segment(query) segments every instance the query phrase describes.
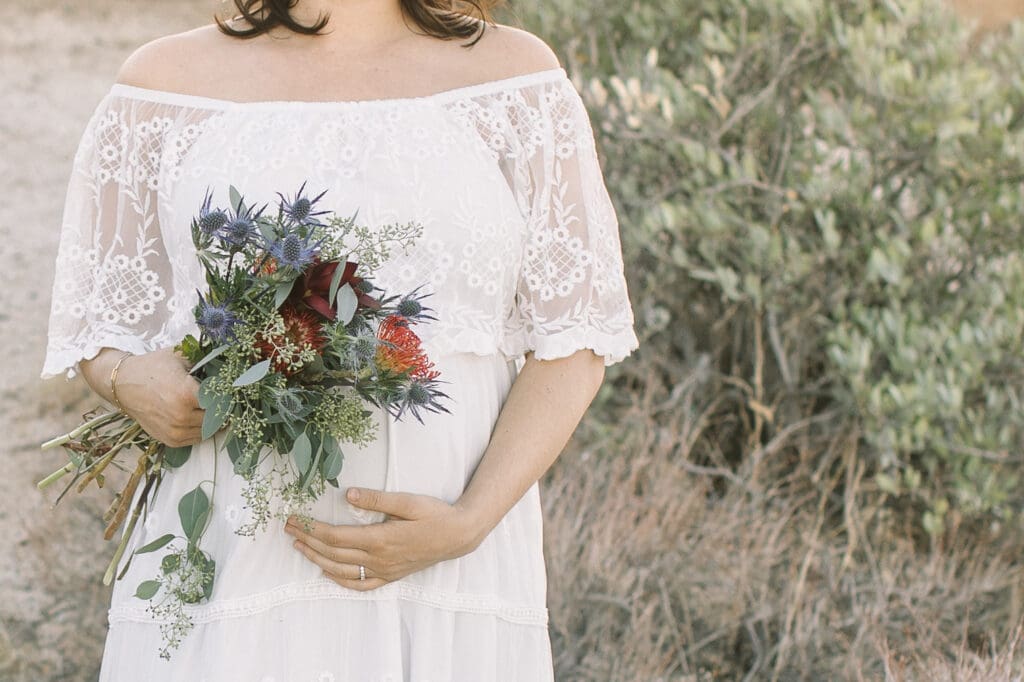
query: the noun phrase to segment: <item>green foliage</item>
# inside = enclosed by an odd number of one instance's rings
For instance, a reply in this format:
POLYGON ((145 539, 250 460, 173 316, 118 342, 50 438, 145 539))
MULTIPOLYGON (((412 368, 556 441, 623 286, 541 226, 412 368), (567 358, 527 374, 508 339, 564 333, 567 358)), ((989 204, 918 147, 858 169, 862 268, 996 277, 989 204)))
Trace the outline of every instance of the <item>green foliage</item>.
POLYGON ((807 458, 807 436, 833 442, 851 433, 880 495, 934 537, 949 510, 980 520, 1018 515, 1023 437, 1024 237, 1019 221, 1024 212, 1024 96, 1019 65, 1024 59, 1024 37, 1018 32, 971 49, 969 36, 939 0, 720 0, 714 3, 624 3, 617 0, 547 0, 518 14, 558 50, 590 109, 606 179, 619 211, 630 289, 643 342, 637 356, 611 372, 598 407, 613 416, 626 384, 666 398, 695 367, 707 367, 718 401, 711 410, 713 424, 687 452, 749 472, 769 446, 781 456, 807 458))

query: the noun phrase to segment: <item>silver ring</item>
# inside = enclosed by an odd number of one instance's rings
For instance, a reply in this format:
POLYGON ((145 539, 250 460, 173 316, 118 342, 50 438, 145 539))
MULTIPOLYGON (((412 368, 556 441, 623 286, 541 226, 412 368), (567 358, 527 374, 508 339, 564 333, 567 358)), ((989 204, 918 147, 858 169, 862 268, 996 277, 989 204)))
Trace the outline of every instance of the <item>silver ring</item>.
POLYGON ((359 580, 365 580, 365 568, 363 565, 359 565, 359 580))

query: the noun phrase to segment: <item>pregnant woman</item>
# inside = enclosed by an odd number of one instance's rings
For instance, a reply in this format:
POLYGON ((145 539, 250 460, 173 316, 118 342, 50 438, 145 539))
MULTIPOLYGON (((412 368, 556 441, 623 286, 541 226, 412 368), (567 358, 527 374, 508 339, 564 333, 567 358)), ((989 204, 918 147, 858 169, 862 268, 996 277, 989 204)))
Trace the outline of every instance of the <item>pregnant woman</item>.
POLYGON ((450 0, 235 0, 231 18, 150 42, 131 55, 88 123, 74 161, 62 223, 44 377, 80 372, 95 392, 116 404, 167 445, 195 445, 187 464, 168 473, 126 553, 179 530, 176 502, 202 480, 217 480, 204 547, 218 563, 212 598, 186 607, 193 629, 163 658, 161 622, 134 588, 159 573, 159 553, 137 554, 123 579, 114 582, 100 682, 536 682, 553 679, 538 481, 559 454, 601 384, 605 366, 625 358, 638 344, 623 271, 617 221, 602 177, 587 111, 549 46, 526 31, 492 22, 487 2, 451 4, 450 0), (173 346, 196 328, 192 312, 204 283, 188 228, 208 188, 214 188, 214 205, 228 205, 227 186, 236 185, 250 203, 276 205, 276 191, 291 191, 305 182, 311 194, 327 191, 321 206, 371 227, 417 220, 424 228, 416 249, 392 254, 374 279, 383 291, 406 292, 424 284, 438 319, 416 328, 450 395, 449 412, 396 421, 379 410, 377 440, 347 452, 339 489, 328 488, 311 510, 312 528, 276 522, 251 538, 234 532, 249 520, 242 484, 226 455, 201 437, 197 384, 173 346))

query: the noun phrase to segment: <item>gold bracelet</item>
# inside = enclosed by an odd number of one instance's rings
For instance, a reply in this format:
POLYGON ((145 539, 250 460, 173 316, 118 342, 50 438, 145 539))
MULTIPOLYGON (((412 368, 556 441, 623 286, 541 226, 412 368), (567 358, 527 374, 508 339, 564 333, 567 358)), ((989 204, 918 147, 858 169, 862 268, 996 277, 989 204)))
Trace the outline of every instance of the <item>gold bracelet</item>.
POLYGON ((128 357, 134 355, 130 352, 125 352, 119 359, 112 370, 110 377, 110 385, 113 401, 119 411, 124 412, 125 411, 117 396, 115 383, 118 371, 123 361, 128 357))

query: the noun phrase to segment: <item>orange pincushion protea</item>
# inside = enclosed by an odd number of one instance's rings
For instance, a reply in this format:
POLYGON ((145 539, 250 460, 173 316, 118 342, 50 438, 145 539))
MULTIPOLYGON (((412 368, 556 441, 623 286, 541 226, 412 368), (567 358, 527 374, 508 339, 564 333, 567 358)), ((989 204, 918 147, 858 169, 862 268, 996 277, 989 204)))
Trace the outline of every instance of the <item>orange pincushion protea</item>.
POLYGON ((440 373, 436 371, 421 347, 421 339, 411 330, 408 318, 398 314, 392 314, 383 319, 378 330, 378 338, 385 342, 377 347, 376 362, 381 368, 400 374, 408 372, 412 378, 429 380, 438 377, 440 373))
POLYGON ((276 272, 278 268, 277 262, 271 255, 266 255, 264 259, 259 263, 256 264, 255 269, 256 274, 263 276, 267 276, 276 272))
POLYGON ((300 369, 297 365, 299 359, 298 352, 306 348, 311 348, 319 352, 327 342, 322 333, 322 322, 312 311, 299 309, 286 304, 279 310, 284 322, 284 334, 262 334, 258 336, 255 346, 259 353, 261 359, 271 359, 272 370, 290 377, 300 369))

